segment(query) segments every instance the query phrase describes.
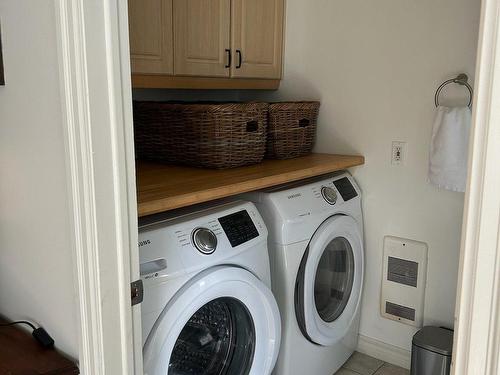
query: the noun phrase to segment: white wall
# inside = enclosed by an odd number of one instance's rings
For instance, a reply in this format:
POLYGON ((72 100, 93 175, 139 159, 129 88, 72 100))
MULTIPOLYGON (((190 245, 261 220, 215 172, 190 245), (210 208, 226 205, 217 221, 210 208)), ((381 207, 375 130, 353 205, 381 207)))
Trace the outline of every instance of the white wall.
MULTIPOLYGON (((364 193, 366 260, 365 286, 362 309, 361 334, 409 350, 414 328, 382 318, 379 313, 383 236, 392 235, 423 241, 429 245, 429 260, 424 323, 452 326, 454 310, 463 202, 464 194, 437 190, 426 182, 428 148, 434 110, 433 98, 436 87, 443 81, 463 71, 473 76, 474 68, 480 1, 462 0, 382 0, 372 1, 350 0, 288 0, 286 42, 285 73, 280 90, 273 94, 260 93, 263 99, 320 99, 322 103, 320 114, 316 151, 334 153, 357 153, 365 155, 367 164, 352 170, 364 193), (391 144, 393 140, 408 142, 408 158, 405 166, 390 166, 391 144)), ((465 97, 465 91, 446 91, 446 96, 465 97)), ((248 93, 243 98, 254 99, 256 95, 248 93)))
POLYGON ((0 5, 0 19, 1 23, 6 86, 0 86, 0 237, 1 241, 0 260, 0 314, 12 319, 27 319, 43 325, 53 337, 58 348, 76 358, 78 354, 76 300, 73 273, 72 251, 69 233, 69 212, 65 160, 56 37, 55 2, 50 0, 1 0, 0 5))

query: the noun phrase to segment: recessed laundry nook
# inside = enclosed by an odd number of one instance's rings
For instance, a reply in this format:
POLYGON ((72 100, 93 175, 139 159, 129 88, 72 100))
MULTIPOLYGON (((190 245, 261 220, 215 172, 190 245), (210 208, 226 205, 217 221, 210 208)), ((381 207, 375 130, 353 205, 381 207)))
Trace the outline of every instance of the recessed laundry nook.
POLYGON ((499 336, 498 204, 500 145, 498 141, 498 60, 498 0, 391 1, 299 0, 1 0, 0 5, 0 179, 0 235, 0 374, 276 375, 491 375, 500 365, 494 338, 499 336))
MULTIPOLYGON (((439 349, 434 341, 424 344, 413 337, 424 327, 453 327, 463 196, 453 191, 464 190, 470 110, 472 105, 474 62, 469 53, 475 49, 473 26, 462 29, 458 22, 447 29, 425 11, 431 4, 420 4, 418 22, 400 5, 392 9, 409 22, 403 29, 394 19, 382 27, 382 16, 367 20, 355 33, 346 16, 357 14, 354 6, 339 3, 302 5, 299 1, 246 2, 242 1, 202 3, 173 1, 171 5, 162 4, 162 17, 173 20, 162 35, 173 32, 172 44, 164 48, 158 45, 146 53, 144 38, 159 34, 159 24, 142 25, 147 8, 134 1, 129 2, 138 214, 139 218, 139 258, 146 256, 150 248, 156 259, 163 259, 160 248, 177 254, 189 281, 219 264, 233 264, 245 270, 254 270, 251 248, 263 234, 259 225, 266 226, 270 273, 253 272, 274 295, 281 318, 280 348, 270 369, 258 369, 259 374, 269 372, 272 366, 274 375, 353 373, 435 373, 425 367, 433 366, 448 374, 452 350, 451 343, 439 349), (405 51, 417 45, 423 58, 440 58, 426 76, 405 51), (442 33, 447 42, 445 50, 414 35, 414 31, 442 33), (182 227, 174 243, 159 239, 161 228, 167 232, 182 227), (218 214, 236 202, 251 202, 255 207, 218 214), (385 59, 367 47, 370 42, 384 50, 385 59), (235 258, 225 259, 225 246, 234 250, 235 258), (318 40, 339 52, 316 48, 318 40), (389 36, 389 24, 404 34, 389 36), (427 351, 445 353, 435 358, 426 357, 427 351), (396 46, 376 42, 377 34, 396 46), (364 368, 362 363, 373 361, 381 366, 364 368), (236 216, 240 211, 247 211, 250 219, 236 216), (399 62, 395 68, 386 63, 391 59, 399 62), (258 238, 247 235, 257 228, 258 238), (445 171, 462 170, 462 176, 445 171), (416 44, 404 44, 405 36, 416 44), (248 251, 247 260, 237 259, 248 251)), ((226 340, 204 330, 199 313, 209 319, 213 306, 198 301, 184 319, 189 331, 169 331, 172 339, 159 338, 160 314, 167 314, 169 297, 164 297, 143 333, 145 368, 152 373, 163 372, 154 366, 171 366, 172 373, 203 367, 208 374, 226 371, 237 374, 252 373, 251 363, 242 359, 249 369, 197 362, 186 353, 211 357, 240 355, 213 350, 226 340), (150 343, 168 341, 170 356, 150 343)), ((159 270, 142 265, 146 307, 151 303, 146 297, 158 277, 172 278, 167 268, 159 270)), ((472 5, 464 5, 458 13, 468 11, 468 25, 474 25, 472 5)), ((237 319, 231 304, 225 304, 226 319, 237 319)), ((181 293, 175 280, 166 295, 181 293)), ((258 344, 250 336, 248 344, 258 353, 258 344)), ((226 328, 237 338, 238 327, 226 328)), ((437 330, 436 341, 445 335, 437 330)))

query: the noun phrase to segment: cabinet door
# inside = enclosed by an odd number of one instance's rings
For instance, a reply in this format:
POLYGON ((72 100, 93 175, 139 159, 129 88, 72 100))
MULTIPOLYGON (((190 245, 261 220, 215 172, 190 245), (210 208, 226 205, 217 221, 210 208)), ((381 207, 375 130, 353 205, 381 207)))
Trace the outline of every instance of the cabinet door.
POLYGON ((227 66, 229 62, 228 52, 230 48, 230 0, 174 0, 174 48, 175 52, 174 69, 174 75, 228 77, 230 70, 227 66))
POLYGON ((169 74, 173 74, 173 40, 172 17, 172 0, 128 0, 129 18, 129 24, 131 67, 132 73, 169 74))
POLYGON ((230 76, 246 78, 262 78, 277 79, 281 78, 284 11, 284 0, 232 0, 232 40, 233 62, 230 76))

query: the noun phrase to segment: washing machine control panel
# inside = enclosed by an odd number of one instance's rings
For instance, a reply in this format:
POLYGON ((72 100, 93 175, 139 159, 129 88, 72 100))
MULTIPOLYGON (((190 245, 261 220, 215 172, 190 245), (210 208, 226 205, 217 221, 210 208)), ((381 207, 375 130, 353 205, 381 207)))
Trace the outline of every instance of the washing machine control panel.
MULTIPOLYGON (((240 264, 240 254, 250 251, 249 256, 257 256, 260 260, 263 255, 267 255, 267 240, 268 232, 264 222, 253 203, 241 201, 237 201, 210 207, 200 207, 198 211, 182 210, 152 218, 151 221, 143 221, 139 229, 139 250, 141 278, 146 282, 153 282, 183 277, 187 274, 195 273, 216 265, 233 263, 240 264)), ((245 262, 247 257, 242 255, 245 262)))
POLYGON ((193 231, 192 238, 193 243, 197 250, 204 254, 212 254, 216 250, 217 244, 217 238, 214 232, 210 229, 201 227, 202 228, 197 228, 193 231))
POLYGON ((224 231, 230 243, 233 248, 259 236, 259 233, 247 210, 242 210, 235 213, 219 218, 218 220, 224 231))

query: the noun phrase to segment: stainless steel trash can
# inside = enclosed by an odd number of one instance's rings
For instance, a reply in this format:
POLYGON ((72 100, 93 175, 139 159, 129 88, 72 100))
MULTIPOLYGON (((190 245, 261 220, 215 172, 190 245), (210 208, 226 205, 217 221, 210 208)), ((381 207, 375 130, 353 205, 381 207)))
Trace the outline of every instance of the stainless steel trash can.
POLYGON ((414 335, 412 342, 411 371, 411 375, 449 375, 450 371, 453 339, 453 331, 443 328, 431 326, 425 326, 414 335))

